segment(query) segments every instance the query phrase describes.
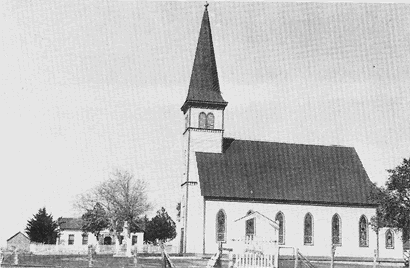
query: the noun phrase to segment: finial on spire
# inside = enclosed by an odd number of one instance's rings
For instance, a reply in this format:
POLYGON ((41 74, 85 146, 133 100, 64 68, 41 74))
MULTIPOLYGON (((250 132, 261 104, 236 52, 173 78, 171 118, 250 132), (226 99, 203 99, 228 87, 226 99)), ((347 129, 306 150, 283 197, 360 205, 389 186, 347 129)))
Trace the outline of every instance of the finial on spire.
POLYGON ((209 5, 209 4, 207 0, 205 6, 204 4, 206 11, 209 5))

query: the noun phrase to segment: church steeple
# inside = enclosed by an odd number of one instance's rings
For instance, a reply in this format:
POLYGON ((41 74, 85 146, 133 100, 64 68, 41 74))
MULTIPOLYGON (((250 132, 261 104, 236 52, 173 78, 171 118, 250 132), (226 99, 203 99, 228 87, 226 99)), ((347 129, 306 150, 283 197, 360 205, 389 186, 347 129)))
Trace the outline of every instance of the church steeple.
POLYGON ((213 44, 210 23, 208 13, 208 5, 206 3, 199 36, 197 46, 193 68, 187 97, 181 109, 185 113, 189 107, 217 108, 224 109, 228 103, 223 98, 220 91, 217 69, 213 44))

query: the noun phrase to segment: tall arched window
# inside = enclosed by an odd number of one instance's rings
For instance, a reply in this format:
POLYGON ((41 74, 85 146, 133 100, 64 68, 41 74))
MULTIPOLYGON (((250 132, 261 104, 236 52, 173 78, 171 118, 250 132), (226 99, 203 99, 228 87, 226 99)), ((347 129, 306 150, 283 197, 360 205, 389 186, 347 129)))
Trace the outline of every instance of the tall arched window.
POLYGON ((363 214, 360 218, 359 223, 359 246, 362 247, 368 247, 368 223, 366 218, 363 214))
POLYGON ((275 221, 277 221, 279 225, 279 239, 278 243, 282 245, 285 244, 284 227, 284 216, 282 212, 279 212, 276 214, 275 221))
POLYGON ((207 117, 206 126, 207 129, 214 129, 214 117, 213 113, 208 113, 207 117))
POLYGON ((335 214, 332 218, 332 244, 335 245, 341 245, 341 223, 340 218, 338 214, 335 214))
POLYGON ((226 242, 226 229, 227 231, 226 224, 226 215, 224 211, 222 209, 218 211, 216 219, 216 241, 219 242, 226 242))
POLYGON ((386 249, 393 249, 394 247, 394 237, 392 232, 390 229, 386 231, 385 236, 385 245, 386 249))
POLYGON ((307 245, 313 245, 313 218, 311 214, 309 213, 308 212, 305 216, 304 221, 304 244, 307 245))
POLYGON ((198 126, 200 128, 205 128, 206 126, 206 117, 207 117, 205 113, 203 112, 202 111, 199 115, 199 119, 198 126))

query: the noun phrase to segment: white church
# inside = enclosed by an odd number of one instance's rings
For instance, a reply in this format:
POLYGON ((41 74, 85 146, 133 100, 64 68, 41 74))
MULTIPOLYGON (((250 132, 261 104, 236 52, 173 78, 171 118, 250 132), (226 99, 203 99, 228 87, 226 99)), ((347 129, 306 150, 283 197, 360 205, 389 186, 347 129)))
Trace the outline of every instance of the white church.
POLYGON ((217 252, 219 243, 223 243, 224 247, 228 247, 235 241, 245 238, 267 237, 282 247, 296 247, 307 256, 328 257, 333 244, 336 248, 336 257, 371 258, 379 244, 379 258, 403 258, 403 245, 400 232, 387 228, 380 230, 378 237, 369 224, 371 218, 375 213, 377 205, 368 199, 373 186, 354 148, 349 147, 295 144, 232 139, 224 137, 224 111, 228 104, 221 94, 214 51, 207 5, 203 15, 187 97, 181 108, 185 118, 184 138, 185 168, 182 185, 180 240, 180 250, 184 253, 196 253, 200 254, 217 252))

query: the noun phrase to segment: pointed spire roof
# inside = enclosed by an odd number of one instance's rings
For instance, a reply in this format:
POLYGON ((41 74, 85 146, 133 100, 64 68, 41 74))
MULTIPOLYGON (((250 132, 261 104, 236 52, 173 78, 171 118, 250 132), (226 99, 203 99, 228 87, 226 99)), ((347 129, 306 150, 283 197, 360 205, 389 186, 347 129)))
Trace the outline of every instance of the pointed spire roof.
POLYGON ((225 108, 228 103, 223 98, 220 91, 217 69, 213 44, 210 23, 207 9, 208 5, 206 3, 197 45, 197 47, 188 93, 186 100, 181 109, 184 113, 190 106, 202 107, 225 108))

